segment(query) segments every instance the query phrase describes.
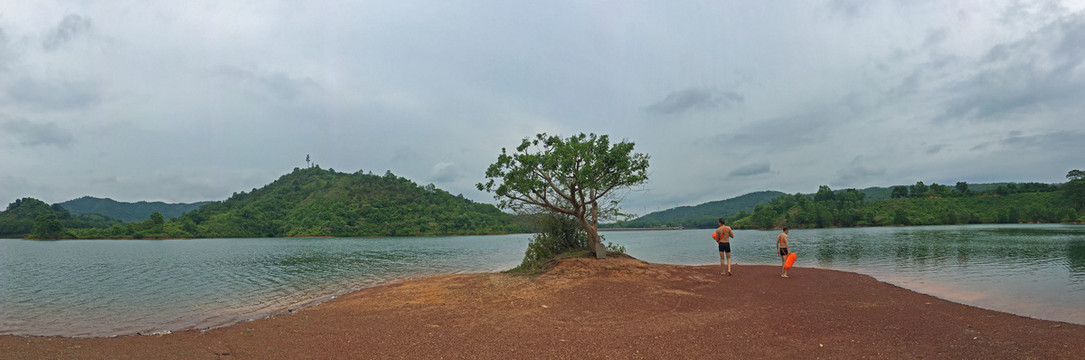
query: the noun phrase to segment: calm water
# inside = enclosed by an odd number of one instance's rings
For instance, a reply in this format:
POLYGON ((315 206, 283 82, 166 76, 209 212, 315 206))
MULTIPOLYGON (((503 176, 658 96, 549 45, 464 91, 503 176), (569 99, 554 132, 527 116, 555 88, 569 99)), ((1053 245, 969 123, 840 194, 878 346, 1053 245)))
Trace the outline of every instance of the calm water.
MULTIPOLYGON (((222 326, 316 303, 347 292, 397 280, 437 274, 500 271, 517 265, 530 235, 405 238, 115 240, 36 242, 0 238, 0 334, 103 336, 222 326)), ((1037 318, 1085 324, 1085 226, 1059 225, 982 225, 962 226, 795 230, 790 233, 792 251, 799 253, 798 267, 817 267, 861 272, 888 282, 950 300, 1037 318)), ((631 255, 650 262, 693 265, 718 264, 718 255, 708 229, 683 231, 605 232, 606 240, 624 246, 631 255)), ((739 264, 779 264, 779 257, 774 255, 775 231, 737 231, 733 244, 733 260, 739 264)))

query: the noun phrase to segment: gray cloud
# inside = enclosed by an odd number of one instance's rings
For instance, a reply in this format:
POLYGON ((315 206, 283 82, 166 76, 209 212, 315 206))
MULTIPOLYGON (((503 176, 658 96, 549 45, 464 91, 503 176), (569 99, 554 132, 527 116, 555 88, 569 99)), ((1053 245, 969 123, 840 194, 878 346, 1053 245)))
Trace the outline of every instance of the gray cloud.
POLYGON ((839 176, 832 182, 834 185, 850 187, 862 187, 868 180, 882 176, 886 173, 885 169, 872 169, 865 166, 865 162, 863 156, 857 156, 843 169, 838 172, 839 176))
POLYGON ((263 96, 268 96, 277 101, 294 101, 309 91, 320 88, 318 84, 310 78, 295 78, 279 72, 266 73, 258 72, 234 66, 221 66, 209 71, 211 77, 242 85, 263 96))
POLYGON ((42 43, 43 48, 47 51, 54 51, 76 38, 91 31, 93 25, 91 19, 79 15, 69 14, 55 27, 49 30, 44 36, 42 43))
POLYGON ((0 72, 4 71, 8 69, 8 63, 12 60, 13 54, 9 44, 10 42, 3 28, 0 26, 0 72))
POLYGON ((731 177, 746 177, 769 173, 772 171, 769 163, 764 162, 762 163, 758 163, 750 164, 738 167, 731 171, 728 176, 731 177))
POLYGON ((441 162, 436 164, 431 168, 430 175, 430 180, 436 183, 451 183, 463 178, 463 174, 458 170, 454 163, 448 162, 441 162))
POLYGON ((647 107, 644 111, 654 114, 669 115, 682 113, 693 110, 704 110, 716 108, 722 108, 727 109, 742 103, 744 100, 744 96, 738 93, 727 91, 720 91, 712 89, 700 88, 689 88, 670 93, 667 97, 660 101, 647 107))
POLYGON ((8 96, 13 100, 17 106, 37 110, 71 110, 87 108, 97 104, 102 100, 101 87, 100 83, 96 81, 83 81, 67 79, 52 80, 47 82, 24 76, 11 84, 6 91, 8 96))
POLYGON ((1076 74, 1076 70, 1085 64, 1085 20, 1085 11, 1059 20, 1019 40, 992 46, 976 67, 981 70, 945 89, 950 98, 943 113, 937 120, 972 120, 984 122, 1009 119, 1013 116, 1041 109, 1075 107, 1080 107, 1085 96, 1085 77, 1076 74))
POLYGON ((924 41, 924 46, 933 46, 938 45, 942 43, 948 38, 949 30, 946 28, 940 28, 935 30, 929 31, 924 41))
POLYGON ((564 2, 500 3, 468 8, 444 1, 420 8, 403 2, 345 2, 329 7, 300 2, 261 7, 259 12, 240 2, 224 2, 212 13, 193 2, 149 2, 136 8, 120 2, 92 2, 73 7, 63 0, 0 1, 0 69, 0 113, 23 121, 0 124, 0 176, 17 173, 25 182, 0 179, 0 204, 32 194, 54 202, 93 193, 118 199, 181 202, 223 199, 233 192, 262 186, 302 162, 309 152, 320 166, 349 172, 363 167, 381 175, 385 170, 480 201, 494 201, 491 195, 472 190, 499 150, 533 134, 592 132, 630 140, 652 157, 652 176, 644 188, 629 193, 622 204, 638 211, 725 199, 753 191, 813 192, 820 183, 838 188, 910 183, 920 179, 1059 181, 1085 150, 1060 132, 1085 134, 1085 80, 1083 14, 1033 3, 976 5, 963 3, 883 0, 831 0, 824 2, 737 2, 732 6, 712 6, 697 2, 628 1, 615 10, 564 2), (719 160, 742 169, 714 170, 719 160), (73 177, 117 181, 71 183, 73 177), (162 149, 150 160, 146 148, 162 149), (858 154, 866 160, 848 164, 858 154))
POLYGON ((1007 137, 1000 141, 1000 144, 1012 150, 1017 150, 1029 148, 1035 148, 1053 152, 1070 152, 1080 154, 1085 150, 1085 132, 1067 131, 1062 131, 1050 132, 1032 135, 1024 135, 1018 131, 1012 131, 1007 137))
POLYGON ((34 123, 24 119, 13 119, 0 117, 0 128, 14 137, 19 145, 28 146, 44 146, 51 145, 61 147, 67 147, 73 140, 73 135, 69 132, 61 128, 54 123, 34 123))
POLYGON ((870 1, 860 0, 832 0, 829 4, 829 9, 834 12, 843 15, 848 18, 854 18, 860 16, 864 13, 869 5, 870 1))

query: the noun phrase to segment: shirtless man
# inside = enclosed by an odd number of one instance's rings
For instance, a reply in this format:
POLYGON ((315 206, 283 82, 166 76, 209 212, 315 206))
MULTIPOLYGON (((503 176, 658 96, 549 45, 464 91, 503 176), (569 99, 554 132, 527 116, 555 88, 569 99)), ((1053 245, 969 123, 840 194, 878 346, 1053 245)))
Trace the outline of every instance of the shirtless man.
POLYGON ((788 237, 789 227, 783 227, 782 232, 778 236, 776 245, 778 253, 781 257, 782 263, 782 273, 780 277, 787 278, 787 268, 783 265, 786 263, 786 259, 789 253, 788 246, 788 237))
POLYGON ((718 244, 718 248, 720 253, 721 265, 721 274, 725 273, 729 276, 731 276, 731 252, 729 240, 734 237, 732 230, 729 226, 724 225, 724 219, 720 218, 718 221, 719 226, 716 230, 716 235, 712 237, 715 238, 718 244), (726 258, 726 273, 724 270, 725 260, 726 258))

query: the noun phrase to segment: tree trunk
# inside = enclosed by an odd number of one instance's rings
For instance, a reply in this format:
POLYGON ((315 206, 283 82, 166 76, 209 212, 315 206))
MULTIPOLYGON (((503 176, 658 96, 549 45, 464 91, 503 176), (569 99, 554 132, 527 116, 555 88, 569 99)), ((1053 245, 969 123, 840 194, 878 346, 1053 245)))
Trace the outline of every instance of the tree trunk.
POLYGON ((588 235, 589 243, 589 250, 593 251, 597 259, 602 259, 606 258, 606 248, 601 242, 596 228, 592 226, 585 217, 580 217, 579 220, 582 226, 588 235))

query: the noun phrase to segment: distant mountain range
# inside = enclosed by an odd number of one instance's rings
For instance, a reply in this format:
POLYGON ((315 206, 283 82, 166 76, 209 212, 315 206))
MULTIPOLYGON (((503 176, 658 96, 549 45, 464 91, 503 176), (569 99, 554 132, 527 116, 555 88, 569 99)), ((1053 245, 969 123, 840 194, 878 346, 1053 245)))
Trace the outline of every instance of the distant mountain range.
POLYGON ((159 212, 166 220, 178 217, 185 213, 210 203, 210 201, 191 203, 172 203, 139 201, 135 203, 121 202, 108 198, 100 198, 85 196, 80 198, 58 203, 74 215, 91 214, 99 214, 129 222, 137 222, 147 220, 152 213, 159 212))
POLYGON ((756 205, 766 203, 772 199, 787 194, 777 191, 758 191, 729 199, 709 202, 694 206, 682 206, 666 210, 651 213, 633 220, 611 225, 611 227, 628 228, 675 227, 679 226, 701 228, 715 227, 720 217, 728 218, 736 216, 743 212, 751 212, 756 205))
MULTIPOLYGON (((694 206, 681 206, 648 214, 629 221, 600 225, 609 228, 639 228, 672 227, 713 228, 717 226, 717 220, 722 217, 730 220, 752 212, 757 205, 769 203, 773 198, 788 194, 778 191, 757 191, 729 199, 708 202, 694 206)), ((858 191, 864 194, 864 201, 873 201, 891 199, 892 187, 869 187, 858 191)), ((991 190, 1014 183, 998 183, 968 184, 968 188, 973 191, 986 191, 991 190)), ((833 191, 838 193, 845 190, 839 189, 833 191)), ((813 198, 813 193, 804 194, 813 198)))

